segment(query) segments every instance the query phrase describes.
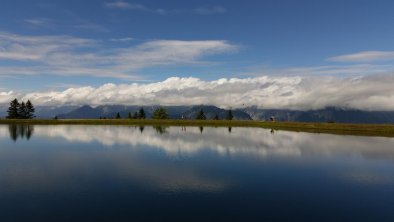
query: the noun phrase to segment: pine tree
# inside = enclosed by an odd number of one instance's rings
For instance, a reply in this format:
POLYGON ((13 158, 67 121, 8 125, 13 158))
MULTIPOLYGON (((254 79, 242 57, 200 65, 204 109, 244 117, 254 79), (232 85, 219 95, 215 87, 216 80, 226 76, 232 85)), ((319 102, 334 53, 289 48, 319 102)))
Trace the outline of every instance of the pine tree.
POLYGON ((141 107, 139 111, 138 115, 140 119, 145 119, 146 117, 146 115, 144 109, 141 107))
POLYGON ((120 113, 119 112, 117 113, 115 118, 117 119, 121 119, 120 113))
POLYGON ((35 116, 34 117, 35 109, 33 105, 29 99, 26 104, 27 116, 28 119, 33 119, 35 116))
POLYGON ((17 99, 15 98, 14 100, 10 102, 10 105, 7 111, 8 115, 6 118, 11 119, 17 119, 18 117, 18 112, 20 104, 19 103, 17 99))
POLYGON ((23 102, 22 102, 19 107, 18 110, 18 117, 16 118, 21 119, 27 119, 28 117, 28 113, 26 104, 23 102))
POLYGON ((206 118, 205 114, 204 113, 203 109, 201 109, 197 114, 196 119, 199 120, 205 120, 206 118))
POLYGON ((132 116, 130 111, 128 114, 128 119, 132 119, 132 116))

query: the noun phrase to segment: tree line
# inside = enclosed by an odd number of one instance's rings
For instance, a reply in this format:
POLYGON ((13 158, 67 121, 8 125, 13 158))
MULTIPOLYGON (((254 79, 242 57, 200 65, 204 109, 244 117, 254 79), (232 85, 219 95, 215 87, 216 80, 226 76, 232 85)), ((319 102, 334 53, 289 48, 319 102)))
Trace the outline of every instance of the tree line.
POLYGON ((16 99, 15 99, 11 101, 9 107, 7 111, 8 114, 6 118, 9 119, 31 119, 35 118, 34 114, 35 112, 35 110, 34 105, 33 105, 29 99, 26 103, 24 102, 18 103, 20 102, 16 99))
MULTIPOLYGON (((152 115, 152 119, 169 119, 169 115, 167 109, 163 107, 158 107, 153 111, 152 115)), ((132 115, 130 111, 128 114, 128 119, 146 119, 146 115, 144 110, 141 106, 140 110, 132 115)), ((202 108, 197 114, 195 119, 198 120, 206 120, 207 118, 202 108)), ((232 111, 230 108, 227 113, 225 119, 228 120, 233 120, 234 116, 232 111)), ((122 117, 118 111, 114 119, 122 119, 122 117)), ((213 118, 213 120, 219 120, 219 117, 217 113, 213 118)), ((99 118, 102 119, 102 117, 99 118)))
MULTIPOLYGON (((9 119, 31 119, 35 118, 34 114, 35 110, 34 106, 29 99, 26 103, 22 101, 20 104, 17 98, 11 101, 9 107, 7 111, 8 114, 6 118, 9 119)), ((167 109, 163 107, 157 107, 152 114, 152 119, 169 119, 169 115, 167 109)), ((141 107, 138 111, 133 114, 130 111, 128 114, 128 119, 146 119, 146 115, 145 110, 141 107)), ((206 120, 207 118, 202 108, 196 115, 196 120, 206 120)), ((229 109, 226 115, 225 120, 232 120, 234 117, 233 113, 231 109, 229 109)), ((120 119, 122 118, 119 112, 115 116, 116 119, 120 119)), ((219 120, 218 114, 214 115, 213 120, 219 120)), ((104 119, 101 116, 100 119, 104 119)))
MULTIPOLYGON (((206 120, 207 118, 203 110, 204 109, 200 109, 200 111, 198 112, 196 116, 196 120, 206 120)), ((225 119, 228 120, 233 120, 234 116, 232 110, 233 109, 229 109, 226 115, 225 119)), ((215 114, 214 118, 213 116, 213 120, 219 120, 219 118, 218 114, 215 114)))

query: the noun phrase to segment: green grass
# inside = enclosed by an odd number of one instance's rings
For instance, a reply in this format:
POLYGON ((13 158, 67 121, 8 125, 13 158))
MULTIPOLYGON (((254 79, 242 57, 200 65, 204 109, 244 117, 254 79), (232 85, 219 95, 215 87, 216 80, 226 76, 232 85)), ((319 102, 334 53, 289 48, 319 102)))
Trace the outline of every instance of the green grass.
POLYGON ((126 119, 79 119, 57 120, 36 119, 32 120, 15 120, 1 119, 0 124, 22 124, 45 125, 140 125, 163 126, 199 126, 222 127, 255 127, 279 130, 283 130, 300 132, 323 133, 346 135, 378 136, 389 137, 394 137, 394 125, 374 124, 350 124, 328 123, 313 123, 291 122, 274 122, 252 121, 242 121, 234 120, 230 121, 226 120, 158 120, 148 119, 144 120, 126 119))

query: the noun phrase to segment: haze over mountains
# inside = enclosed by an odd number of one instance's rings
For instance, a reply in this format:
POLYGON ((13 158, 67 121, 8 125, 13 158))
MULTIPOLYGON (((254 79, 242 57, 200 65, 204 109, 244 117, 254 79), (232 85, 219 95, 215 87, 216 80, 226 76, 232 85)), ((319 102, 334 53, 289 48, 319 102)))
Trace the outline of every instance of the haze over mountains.
MULTIPOLYGON (((334 107, 330 107, 323 109, 302 111, 300 110, 276 109, 263 109, 256 107, 247 107, 233 110, 234 119, 241 120, 269 120, 273 115, 279 121, 319 122, 357 123, 394 123, 394 111, 365 111, 353 109, 349 109, 334 107)), ((133 114, 141 108, 141 106, 110 105, 106 105, 94 107, 87 105, 82 106, 62 106, 58 107, 40 106, 36 107, 36 114, 37 118, 53 118, 56 116, 61 119, 96 119, 101 117, 110 118, 114 118, 119 111, 122 118, 127 118, 129 113, 133 114)), ((165 106, 171 119, 181 119, 182 115, 186 119, 194 119, 198 113, 202 108, 208 120, 213 118, 217 114, 221 120, 226 117, 228 110, 214 106, 206 105, 197 105, 195 106, 165 106)), ((147 118, 151 118, 153 111, 159 106, 142 106, 146 113, 147 118)), ((3 118, 6 114, 6 107, 0 107, 0 117, 3 118)))

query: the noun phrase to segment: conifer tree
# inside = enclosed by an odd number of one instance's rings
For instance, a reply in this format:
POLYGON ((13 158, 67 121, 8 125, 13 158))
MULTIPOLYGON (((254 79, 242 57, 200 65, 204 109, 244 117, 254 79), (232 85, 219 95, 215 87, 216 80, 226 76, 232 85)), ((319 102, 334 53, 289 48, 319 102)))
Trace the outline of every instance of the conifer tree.
POLYGON ((22 102, 19 107, 18 110, 18 117, 16 118, 21 119, 27 119, 28 117, 28 113, 26 105, 24 102, 22 102))
POLYGON ((201 109, 197 114, 196 119, 199 120, 205 120, 206 118, 205 114, 204 113, 203 109, 201 109))
POLYGON ((33 119, 35 116, 34 117, 35 109, 33 105, 29 99, 26 104, 26 108, 27 114, 26 118, 31 119, 33 119))
POLYGON ((138 115, 140 119, 145 119, 146 117, 146 115, 144 109, 141 107, 139 111, 138 115))
POLYGON ((17 119, 18 117, 18 112, 20 104, 19 103, 17 99, 15 98, 14 100, 10 102, 10 105, 7 111, 8 115, 6 118, 11 119, 17 119))
POLYGON ((115 118, 117 119, 121 119, 120 113, 119 112, 117 113, 115 118))

